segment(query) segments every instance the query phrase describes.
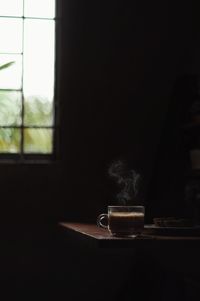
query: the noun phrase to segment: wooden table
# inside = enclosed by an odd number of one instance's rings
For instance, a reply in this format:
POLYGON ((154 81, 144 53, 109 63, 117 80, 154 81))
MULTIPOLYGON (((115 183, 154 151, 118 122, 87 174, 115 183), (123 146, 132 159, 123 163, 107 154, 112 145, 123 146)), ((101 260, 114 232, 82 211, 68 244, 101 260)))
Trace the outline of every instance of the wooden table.
POLYGON ((157 243, 162 244, 168 245, 175 244, 181 244, 200 245, 200 236, 195 235, 191 236, 179 235, 159 235, 152 232, 148 226, 145 226, 145 230, 143 234, 138 236, 132 237, 117 237, 111 236, 108 230, 98 227, 95 224, 81 223, 62 222, 58 224, 64 231, 73 233, 77 238, 84 239, 92 242, 100 247, 130 247, 148 245, 156 245, 157 243))
MULTIPOLYGON (((71 241, 75 242, 75 248, 72 252, 77 249, 86 259, 86 254, 82 251, 90 252, 88 256, 90 258, 96 254, 96 260, 100 261, 102 255, 105 259, 114 261, 113 253, 118 252, 116 262, 121 259, 127 261, 131 258, 133 265, 133 276, 142 265, 143 272, 146 276, 149 287, 154 286, 157 288, 152 293, 160 295, 168 293, 170 301, 172 296, 177 295, 177 300, 181 300, 181 291, 183 291, 188 280, 192 286, 199 285, 200 273, 200 262, 199 258, 200 250, 200 236, 170 235, 158 235, 154 233, 150 233, 148 227, 146 227, 143 235, 130 238, 115 237, 111 236, 107 230, 98 227, 94 224, 74 222, 59 222, 59 228, 66 243, 66 248, 71 248, 71 241), (162 282, 159 275, 164 275, 164 282, 162 282), (160 289, 158 283, 161 281, 160 288, 164 287, 164 292, 160 289), (179 286, 175 287, 178 280, 179 286)), ((104 264, 104 260, 102 260, 102 267, 104 264)), ((114 262, 112 269, 116 266, 114 262)), ((132 281, 130 291, 132 290, 132 281)), ((154 296, 153 300, 157 300, 154 296)))

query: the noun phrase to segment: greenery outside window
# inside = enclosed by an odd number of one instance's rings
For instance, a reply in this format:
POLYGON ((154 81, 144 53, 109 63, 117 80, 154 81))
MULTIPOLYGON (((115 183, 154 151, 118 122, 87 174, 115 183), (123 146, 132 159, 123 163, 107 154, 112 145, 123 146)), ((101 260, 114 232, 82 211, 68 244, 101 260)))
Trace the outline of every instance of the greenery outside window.
POLYGON ((53 157, 55 150, 55 109, 56 105, 55 98, 55 36, 56 20, 55 15, 56 0, 0 0, 0 35, 1 39, 0 48, 0 159, 5 157, 18 159, 24 161, 28 158, 48 158, 53 157))

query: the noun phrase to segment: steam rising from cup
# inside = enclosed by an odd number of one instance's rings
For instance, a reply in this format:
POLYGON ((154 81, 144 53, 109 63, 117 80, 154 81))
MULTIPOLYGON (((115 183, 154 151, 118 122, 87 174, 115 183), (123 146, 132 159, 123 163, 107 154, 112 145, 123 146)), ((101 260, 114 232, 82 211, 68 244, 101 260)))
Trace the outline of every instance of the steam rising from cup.
POLYGON ((117 199, 120 205, 127 205, 131 203, 133 204, 135 203, 137 194, 138 194, 140 181, 141 181, 141 177, 139 173, 138 173, 134 170, 128 168, 126 163, 120 160, 113 162, 109 168, 108 171, 109 176, 113 178, 117 183, 119 185, 123 188, 121 190, 117 195, 117 199))

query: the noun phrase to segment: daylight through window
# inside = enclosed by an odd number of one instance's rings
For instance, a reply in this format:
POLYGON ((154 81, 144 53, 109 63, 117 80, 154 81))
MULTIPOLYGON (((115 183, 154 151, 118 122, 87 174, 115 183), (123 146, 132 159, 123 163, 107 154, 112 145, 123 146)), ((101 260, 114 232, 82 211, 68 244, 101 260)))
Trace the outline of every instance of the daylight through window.
POLYGON ((0 0, 0 35, 1 39, 0 48, 0 156, 4 154, 14 155, 18 155, 22 158, 29 154, 36 154, 49 155, 53 153, 54 129, 55 122, 54 117, 55 113, 54 109, 55 105, 54 97, 55 63, 55 0, 0 0))

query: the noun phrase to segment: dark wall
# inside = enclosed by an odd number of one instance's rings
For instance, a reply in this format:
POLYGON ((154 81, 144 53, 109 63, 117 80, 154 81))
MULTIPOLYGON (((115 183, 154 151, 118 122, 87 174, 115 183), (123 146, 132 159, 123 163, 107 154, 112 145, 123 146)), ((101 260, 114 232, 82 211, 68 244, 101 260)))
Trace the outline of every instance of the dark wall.
MULTIPOLYGON (((157 159, 157 149, 167 115, 167 111, 172 95, 175 81, 181 75, 194 72, 197 35, 198 31, 196 26, 195 9, 192 3, 180 6, 172 1, 143 1, 137 2, 115 1, 99 2, 87 1, 83 3, 76 1, 63 3, 62 38, 62 63, 63 69, 61 85, 62 91, 62 141, 64 163, 66 167, 63 179, 65 188, 64 212, 83 218, 87 217, 95 220, 96 214, 105 209, 107 205, 115 202, 115 196, 111 182, 107 175, 107 170, 111 161, 117 158, 123 158, 127 159, 131 167, 140 171, 144 178, 143 193, 143 198, 149 201, 147 214, 151 214, 151 201, 146 194, 152 182, 148 182, 154 175, 154 165, 157 159)), ((153 183, 155 191, 157 183, 155 179, 153 183)))

